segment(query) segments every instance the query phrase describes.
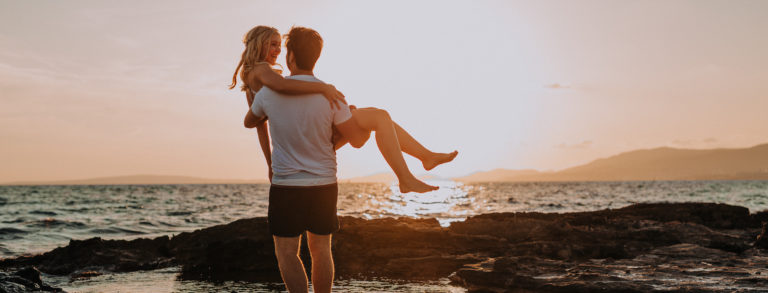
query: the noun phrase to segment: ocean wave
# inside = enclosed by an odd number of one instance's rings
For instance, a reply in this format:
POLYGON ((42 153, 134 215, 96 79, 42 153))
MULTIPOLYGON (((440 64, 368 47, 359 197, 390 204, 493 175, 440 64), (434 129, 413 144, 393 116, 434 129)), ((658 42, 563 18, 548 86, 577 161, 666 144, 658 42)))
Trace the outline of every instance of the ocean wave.
POLYGON ((139 221, 138 224, 143 226, 154 227, 163 227, 167 228, 172 227, 181 227, 185 225, 183 225, 169 222, 157 220, 149 221, 143 220, 145 221, 139 221))
POLYGON ((2 221, 2 223, 6 223, 10 224, 17 223, 22 223, 27 221, 27 219, 23 218, 17 218, 13 220, 6 220, 2 221))
POLYGON ((190 215, 194 213, 193 211, 169 211, 171 212, 167 212, 166 215, 171 216, 183 216, 190 215))
POLYGON ((0 255, 9 256, 15 256, 15 253, 12 251, 6 248, 0 242, 0 255))
POLYGON ((56 212, 43 210, 32 210, 34 211, 30 211, 29 214, 44 215, 50 216, 54 216, 58 215, 56 212))
POLYGON ((54 228, 54 227, 58 228, 62 227, 67 228, 81 229, 87 226, 86 224, 81 222, 75 221, 59 220, 54 218, 46 218, 30 222, 26 226, 30 227, 45 228, 54 228))
POLYGON ((29 232, 21 229, 20 229, 9 227, 0 227, 0 235, 19 234, 25 234, 29 232))
POLYGON ((120 227, 116 227, 112 226, 112 227, 90 229, 88 232, 94 234, 132 234, 130 235, 146 234, 146 232, 142 231, 134 230, 120 227))
POLYGON ((162 221, 158 221, 159 224, 170 227, 180 227, 184 225, 178 224, 162 221))
POLYGON ((92 210, 92 208, 86 207, 79 207, 77 208, 59 208, 58 210, 65 212, 74 213, 84 213, 92 210))

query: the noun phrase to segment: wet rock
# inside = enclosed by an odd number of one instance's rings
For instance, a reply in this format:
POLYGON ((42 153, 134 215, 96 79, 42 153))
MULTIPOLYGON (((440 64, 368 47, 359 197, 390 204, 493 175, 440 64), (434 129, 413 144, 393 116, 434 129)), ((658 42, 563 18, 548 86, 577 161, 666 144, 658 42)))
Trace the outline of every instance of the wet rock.
POLYGON ((616 210, 559 214, 529 213, 509 213, 487 214, 471 217, 464 221, 452 223, 449 229, 455 233, 477 235, 485 235, 505 238, 513 247, 505 253, 515 255, 526 255, 530 254, 559 259, 630 258, 657 247, 681 243, 693 243, 734 252, 739 252, 750 248, 750 243, 744 241, 751 232, 752 223, 746 209, 726 205, 693 203, 689 204, 642 204, 616 210), (733 233, 729 230, 713 230, 723 227, 749 229, 749 233, 733 233), (708 216, 705 211, 712 211, 708 216), (728 221, 721 224, 717 221, 728 221), (734 218, 725 220, 729 216, 734 218))
POLYGON ((0 272, 0 292, 7 293, 40 292, 66 292, 59 288, 53 287, 43 282, 40 276, 40 271, 33 267, 27 267, 12 273, 0 272))
POLYGON ((382 265, 381 271, 381 275, 391 278, 400 279, 436 279, 447 276, 464 266, 465 264, 477 262, 485 258, 477 255, 469 254, 465 255, 441 255, 410 258, 397 258, 389 260, 386 264, 382 265))
POLYGON ((195 231, 182 233, 173 237, 170 243, 171 252, 175 257, 175 262, 182 265, 181 278, 186 279, 211 280, 215 281, 222 280, 271 281, 281 281, 274 252, 274 247, 266 218, 261 218, 242 219, 226 225, 221 225, 195 231))
POLYGON ((763 249, 768 249, 768 222, 762 222, 762 227, 761 232, 757 237, 754 246, 763 249))
POLYGON ((453 233, 440 226, 437 220, 431 219, 390 218, 367 220, 350 217, 341 217, 342 229, 333 237, 333 250, 337 273, 342 276, 359 277, 373 277, 377 276, 413 279, 434 279, 446 276, 466 263, 470 263, 480 255, 502 254, 510 245, 502 239, 485 235, 469 235, 453 233), (405 272, 401 270, 408 267, 412 267, 405 272), (467 254, 479 254, 473 257, 467 254))
MULTIPOLYGON (((728 286, 747 292, 766 284, 768 255, 758 247, 764 247, 765 235, 755 240, 763 214, 749 214, 746 208, 719 204, 697 203, 639 204, 620 209, 573 213, 502 213, 478 215, 444 228, 434 219, 388 218, 370 220, 351 217, 340 217, 342 229, 331 238, 337 276, 344 278, 385 278, 419 280, 433 280, 449 276, 456 283, 478 292, 721 292, 728 286)), ((69 245, 37 256, 0 260, 0 267, 38 266, 43 272, 64 275, 83 270, 131 271, 182 265, 181 279, 216 280, 281 281, 266 218, 262 217, 246 219, 168 237, 130 240, 103 240, 99 238, 71 241, 69 245)), ((311 260, 304 244, 301 256, 309 272, 311 260)))
MULTIPOLYGON (((466 254, 476 251, 501 251, 508 245, 499 239, 491 237, 454 234, 441 227, 435 219, 391 218, 368 220, 351 217, 340 217, 342 228, 332 239, 337 277, 384 277, 408 279, 435 279, 446 276, 465 264, 477 261, 481 257, 466 254)), ((272 241, 265 218, 243 219, 229 224, 181 234, 172 239, 171 246, 177 263, 182 264, 182 278, 215 280, 281 281, 272 241)), ((304 243, 301 257, 309 272, 311 259, 304 243)))
POLYGON ((102 273, 97 271, 83 271, 79 272, 71 273, 70 278, 70 282, 77 280, 86 280, 91 278, 94 277, 102 275, 102 273))
POLYGON ((655 249, 631 259, 614 260, 604 259, 574 262, 542 258, 534 256, 505 256, 466 266, 451 276, 451 280, 456 284, 464 286, 471 290, 494 292, 734 292, 763 292, 763 285, 768 282, 768 278, 753 272, 768 265, 768 259, 751 255, 741 255, 716 249, 702 247, 694 244, 678 244, 655 249))
POLYGON ((102 268, 109 271, 122 272, 160 268, 168 266, 172 262, 167 247, 170 238, 166 236, 153 239, 141 238, 129 241, 123 240, 104 240, 98 237, 84 240, 71 240, 67 246, 58 248, 42 254, 33 256, 24 256, 13 259, 6 259, 0 260, 0 267, 35 266, 42 271, 50 274, 61 275, 66 275, 78 270, 89 268, 102 268))

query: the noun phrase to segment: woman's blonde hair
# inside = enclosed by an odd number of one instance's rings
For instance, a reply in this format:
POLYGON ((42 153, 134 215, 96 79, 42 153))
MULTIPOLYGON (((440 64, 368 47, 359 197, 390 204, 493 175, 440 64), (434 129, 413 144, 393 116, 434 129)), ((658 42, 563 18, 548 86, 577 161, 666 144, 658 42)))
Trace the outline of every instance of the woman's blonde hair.
MULTIPOLYGON (((238 72, 242 80, 245 77, 248 71, 252 69, 256 64, 265 62, 270 40, 274 34, 279 36, 279 31, 273 27, 265 26, 256 26, 246 33, 243 39, 245 49, 242 54, 241 58, 232 78, 232 82, 228 88, 233 90, 237 83, 238 72)), ((247 88, 247 84, 240 87, 244 92, 247 88)))

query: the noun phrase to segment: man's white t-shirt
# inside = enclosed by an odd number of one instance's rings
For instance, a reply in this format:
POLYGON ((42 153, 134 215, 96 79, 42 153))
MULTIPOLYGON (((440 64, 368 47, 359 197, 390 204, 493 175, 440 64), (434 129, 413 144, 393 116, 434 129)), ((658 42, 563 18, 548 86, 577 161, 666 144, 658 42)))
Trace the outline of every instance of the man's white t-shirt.
MULTIPOLYGON (((276 92, 265 86, 255 94, 251 110, 256 117, 268 117, 269 128, 272 145, 272 165, 273 173, 272 184, 290 186, 316 186, 336 183, 336 155, 332 141, 332 125, 336 125, 344 122, 351 118, 350 110, 346 106, 342 105, 341 109, 332 109, 329 103, 323 95, 317 94, 288 96, 276 92)), ((296 75, 285 78, 316 82, 323 82, 313 76, 309 75, 296 75)))

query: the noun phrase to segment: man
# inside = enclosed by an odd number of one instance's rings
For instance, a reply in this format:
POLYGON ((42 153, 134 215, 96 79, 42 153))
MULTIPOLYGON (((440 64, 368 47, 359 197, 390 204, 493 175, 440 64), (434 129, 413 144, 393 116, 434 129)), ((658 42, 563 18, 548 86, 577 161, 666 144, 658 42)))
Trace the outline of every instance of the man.
MULTIPOLYGON (((289 292, 308 292, 307 276, 299 254, 301 235, 307 230, 307 241, 312 259, 312 281, 315 292, 330 292, 334 276, 334 266, 331 251, 331 234, 339 229, 336 208, 338 192, 336 177, 336 157, 332 139, 332 126, 336 126, 339 133, 348 139, 353 147, 361 147, 367 139, 361 133, 347 106, 332 108, 324 96, 318 94, 300 98, 288 98, 264 86, 255 96, 250 110, 245 116, 245 127, 252 128, 262 123, 269 116, 269 128, 272 138, 272 175, 269 195, 268 222, 273 238, 280 271, 289 292)), ((309 28, 293 27, 287 36, 286 44, 287 50, 286 63, 291 73, 290 79, 320 82, 313 74, 313 68, 321 52, 323 41, 317 32, 309 28)))

